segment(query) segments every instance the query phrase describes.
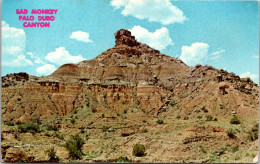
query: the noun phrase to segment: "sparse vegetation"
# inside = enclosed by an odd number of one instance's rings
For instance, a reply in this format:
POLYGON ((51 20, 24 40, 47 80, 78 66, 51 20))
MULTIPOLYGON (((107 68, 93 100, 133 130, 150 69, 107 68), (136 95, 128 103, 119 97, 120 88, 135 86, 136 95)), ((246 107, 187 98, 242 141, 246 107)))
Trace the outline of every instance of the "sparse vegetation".
POLYGON ((75 118, 73 118, 69 121, 73 124, 76 122, 75 118))
POLYGON ((216 117, 212 120, 214 121, 218 121, 218 119, 216 117))
POLYGON ((59 128, 57 124, 48 124, 47 126, 47 130, 59 131, 58 130, 59 128))
POLYGON ((232 147, 231 148, 232 153, 233 152, 237 152, 239 150, 239 146, 237 145, 232 147))
POLYGON ((106 126, 103 126, 102 131, 104 132, 108 132, 108 131, 110 127, 106 126))
POLYGON ((114 161, 116 162, 121 163, 129 162, 133 162, 129 159, 127 158, 129 157, 122 157, 122 156, 118 158, 114 161))
POLYGON ((235 130, 231 129, 230 128, 227 132, 227 135, 231 138, 235 138, 236 137, 235 134, 236 134, 235 130))
POLYGON ((182 117, 179 115, 176 116, 177 120, 178 119, 182 117))
POLYGON ((254 141, 258 139, 259 129, 259 125, 257 122, 248 133, 248 136, 251 141, 254 141))
POLYGON ((36 124, 32 122, 24 124, 22 124, 18 125, 18 130, 22 133, 28 133, 26 132, 36 133, 40 132, 40 128, 39 125, 36 124))
POLYGON ((64 135, 58 132, 56 132, 55 135, 56 137, 62 140, 64 139, 64 135))
POLYGON ((240 124, 241 123, 239 119, 235 116, 230 120, 230 124, 240 124))
POLYGON ((81 159, 83 154, 81 151, 81 149, 84 143, 84 139, 82 139, 79 135, 78 133, 77 135, 73 136, 67 141, 66 142, 64 146, 66 147, 70 154, 70 155, 72 158, 81 159))
POLYGON ((205 113, 208 113, 208 111, 204 105, 202 108, 201 106, 201 110, 205 113))
POLYGON ((147 133, 148 131, 148 129, 146 128, 144 128, 140 131, 143 133, 147 133))
POLYGON ((94 114, 95 112, 96 114, 97 110, 96 108, 92 108, 91 110, 94 114))
POLYGON ((214 118, 210 115, 206 115, 206 121, 212 121, 213 119, 214 118))
POLYGON ((180 93, 179 95, 179 99, 182 99, 187 97, 189 95, 186 93, 180 93))
POLYGON ((59 159, 56 155, 56 153, 54 149, 54 147, 51 148, 45 151, 47 152, 45 152, 48 156, 50 161, 53 160, 59 160, 59 159))
POLYGON ((10 126, 14 126, 15 125, 14 122, 10 121, 11 120, 6 120, 4 123, 5 125, 10 126))
POLYGON ((133 155, 139 157, 146 155, 145 154, 145 146, 142 144, 135 144, 133 148, 133 155))
POLYGON ((185 120, 189 120, 189 118, 190 117, 186 116, 182 119, 185 120))
POLYGON ((202 116, 200 115, 196 117, 199 119, 202 119, 202 116))
POLYGON ((162 119, 158 119, 156 122, 159 124, 163 124, 164 122, 164 120, 162 119))

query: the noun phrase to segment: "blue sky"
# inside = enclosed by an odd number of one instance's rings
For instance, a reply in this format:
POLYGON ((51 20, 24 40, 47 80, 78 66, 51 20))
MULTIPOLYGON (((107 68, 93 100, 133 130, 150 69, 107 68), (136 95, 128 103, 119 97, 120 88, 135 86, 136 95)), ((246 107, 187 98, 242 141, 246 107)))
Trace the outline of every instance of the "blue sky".
MULTIPOLYGON (((230 72, 233 72, 244 77, 249 76, 258 84, 259 70, 259 28, 258 1, 199 1, 141 0, 72 0, 3 0, 2 15, 2 76, 11 73, 24 71, 36 76, 48 75, 61 65, 67 63, 72 62, 76 63, 85 59, 89 60, 94 58, 105 50, 114 46, 114 33, 121 28, 129 29, 136 36, 137 40, 145 43, 167 55, 179 58, 192 67, 198 63, 205 65, 211 65, 217 68, 223 68, 230 72), (23 25, 24 21, 19 21, 19 14, 16 14, 16 9, 26 9, 30 12, 26 15, 31 16, 30 11, 33 9, 59 9, 55 17, 55 21, 50 22, 50 28, 24 27, 23 25)), ((42 22, 37 20, 36 14, 34 22, 42 22)))

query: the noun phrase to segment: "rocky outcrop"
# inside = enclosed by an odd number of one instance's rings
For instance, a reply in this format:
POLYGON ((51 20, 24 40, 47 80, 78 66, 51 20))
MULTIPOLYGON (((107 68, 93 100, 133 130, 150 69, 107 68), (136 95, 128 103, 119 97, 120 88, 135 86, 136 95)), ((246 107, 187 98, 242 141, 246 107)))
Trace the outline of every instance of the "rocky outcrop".
POLYGON ((32 77, 24 73, 13 74, 2 77, 3 85, 5 86, 2 90, 2 114, 3 118, 16 121, 29 122, 35 117, 39 117, 43 120, 54 119, 60 116, 66 115, 75 109, 81 110, 84 107, 92 108, 96 111, 111 110, 122 113, 124 109, 131 109, 136 108, 152 116, 156 116, 163 111, 173 108, 179 111, 179 115, 187 115, 197 108, 202 108, 204 105, 213 114, 232 115, 232 110, 236 109, 237 115, 242 118, 245 112, 252 115, 257 114, 258 102, 258 86, 249 79, 243 79, 233 73, 229 73, 221 69, 219 70, 209 66, 196 65, 196 67, 190 67, 178 59, 162 54, 158 51, 150 47, 135 40, 130 31, 122 29, 115 33, 116 46, 104 52, 92 60, 79 62, 78 64, 66 64, 61 66, 51 75, 44 77, 32 77), (21 85, 18 85, 17 81, 22 81, 21 85), (224 104, 220 107, 219 108, 219 104, 224 104))
POLYGON ((7 87, 19 85, 24 85, 25 82, 29 80, 29 76, 28 74, 24 72, 19 72, 21 73, 8 74, 5 76, 4 76, 1 78, 2 82, 2 87, 7 87))
POLYGON ((8 149, 7 150, 5 156, 3 160, 5 161, 3 162, 13 162, 11 163, 18 162, 31 162, 33 161, 33 157, 32 156, 28 156, 25 152, 20 149, 16 148, 10 148, 8 149))

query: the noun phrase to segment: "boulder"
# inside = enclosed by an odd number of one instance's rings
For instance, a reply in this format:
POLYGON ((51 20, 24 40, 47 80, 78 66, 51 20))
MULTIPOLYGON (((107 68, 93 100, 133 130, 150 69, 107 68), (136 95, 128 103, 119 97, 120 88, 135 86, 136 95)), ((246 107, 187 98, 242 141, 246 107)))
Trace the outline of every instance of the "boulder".
POLYGON ((6 154, 4 160, 4 162, 32 162, 34 158, 32 156, 28 156, 25 152, 20 149, 16 148, 9 148, 8 150, 7 148, 6 154))

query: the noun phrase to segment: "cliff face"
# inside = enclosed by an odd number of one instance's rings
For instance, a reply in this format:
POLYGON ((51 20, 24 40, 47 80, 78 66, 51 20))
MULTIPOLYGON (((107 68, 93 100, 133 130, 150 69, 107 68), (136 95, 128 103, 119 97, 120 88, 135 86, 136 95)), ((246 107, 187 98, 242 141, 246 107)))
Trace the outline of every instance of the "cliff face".
POLYGON ((144 44, 137 42, 130 32, 122 29, 115 33, 116 43, 115 47, 107 50, 92 60, 87 61, 83 61, 77 64, 66 64, 57 69, 53 74, 45 77, 34 77, 27 74, 13 74, 2 77, 2 117, 5 119, 24 122, 30 122, 34 117, 39 117, 43 120, 53 119, 57 117, 66 115, 75 109, 80 109, 84 107, 90 107, 96 111, 102 111, 111 110, 117 112, 121 112, 127 109, 137 108, 150 115, 155 116, 172 108, 179 115, 189 115, 196 109, 206 107, 210 113, 224 117, 233 115, 237 115, 242 118, 254 116, 258 114, 258 86, 248 78, 241 78, 232 73, 216 69, 210 66, 202 66, 190 67, 178 59, 162 54, 158 51, 144 44))

